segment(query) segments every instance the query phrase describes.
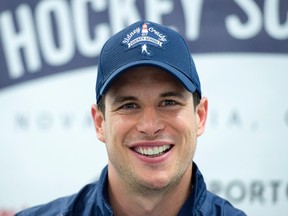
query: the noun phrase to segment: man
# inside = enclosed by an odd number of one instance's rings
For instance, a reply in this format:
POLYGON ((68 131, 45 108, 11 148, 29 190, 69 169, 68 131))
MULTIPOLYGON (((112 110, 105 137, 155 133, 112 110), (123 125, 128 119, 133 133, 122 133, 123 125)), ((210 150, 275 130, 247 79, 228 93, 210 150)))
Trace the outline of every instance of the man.
POLYGON ((224 215, 246 215, 241 211, 235 208, 227 201, 207 191, 203 178, 193 159, 195 153, 197 138, 204 132, 208 108, 208 99, 202 96, 201 87, 196 69, 188 48, 180 34, 164 26, 146 21, 139 21, 126 28, 109 39, 104 45, 100 55, 96 87, 96 97, 97 105, 93 105, 91 111, 98 139, 106 145, 108 156, 108 166, 103 169, 99 181, 86 186, 77 194, 56 200, 44 205, 35 207, 22 212, 17 215, 85 215, 89 216, 96 215, 137 216, 148 215, 152 216, 199 215, 203 216, 224 215))

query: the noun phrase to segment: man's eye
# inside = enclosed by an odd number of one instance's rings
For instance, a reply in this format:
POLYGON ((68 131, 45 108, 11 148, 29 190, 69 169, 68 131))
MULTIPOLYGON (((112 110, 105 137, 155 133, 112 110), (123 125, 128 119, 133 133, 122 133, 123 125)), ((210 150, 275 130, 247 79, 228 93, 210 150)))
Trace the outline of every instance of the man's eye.
POLYGON ((170 106, 178 104, 173 100, 164 100, 161 104, 161 106, 170 106))
POLYGON ((136 104, 132 103, 127 103, 129 104, 124 104, 124 105, 119 108, 121 109, 125 109, 123 110, 127 109, 125 110, 133 109, 137 109, 138 107, 136 104))

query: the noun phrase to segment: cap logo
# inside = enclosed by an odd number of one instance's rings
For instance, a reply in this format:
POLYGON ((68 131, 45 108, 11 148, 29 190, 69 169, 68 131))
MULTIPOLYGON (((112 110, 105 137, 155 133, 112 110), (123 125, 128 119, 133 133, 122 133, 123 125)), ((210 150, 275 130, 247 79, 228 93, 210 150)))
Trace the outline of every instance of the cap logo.
POLYGON ((153 54, 149 51, 148 50, 147 44, 143 44, 141 47, 141 53, 144 54, 148 55, 149 56, 153 54))
POLYGON ((152 24, 148 23, 143 23, 141 27, 138 27, 134 29, 130 32, 123 38, 122 43, 123 44, 127 46, 127 50, 141 45, 141 53, 147 55, 152 55, 151 51, 149 51, 148 46, 149 45, 155 46, 156 47, 163 48, 163 45, 168 42, 166 35, 152 26, 149 26, 152 24))

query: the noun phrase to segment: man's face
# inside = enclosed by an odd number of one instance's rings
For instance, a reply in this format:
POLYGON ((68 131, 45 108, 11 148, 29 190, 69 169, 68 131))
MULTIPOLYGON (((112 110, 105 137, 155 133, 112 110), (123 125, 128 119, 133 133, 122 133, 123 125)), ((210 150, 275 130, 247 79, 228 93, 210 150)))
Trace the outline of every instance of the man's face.
POLYGON ((192 162, 196 146, 196 139, 204 130, 205 121, 206 117, 207 105, 203 105, 202 100, 195 110, 193 104, 192 94, 185 89, 174 77, 161 69, 156 67, 144 66, 131 69, 123 74, 114 81, 105 96, 105 117, 95 109, 93 116, 98 138, 106 144, 109 161, 108 166, 109 174, 134 190, 160 190, 175 185, 180 182, 183 175, 188 172, 190 177, 192 162))

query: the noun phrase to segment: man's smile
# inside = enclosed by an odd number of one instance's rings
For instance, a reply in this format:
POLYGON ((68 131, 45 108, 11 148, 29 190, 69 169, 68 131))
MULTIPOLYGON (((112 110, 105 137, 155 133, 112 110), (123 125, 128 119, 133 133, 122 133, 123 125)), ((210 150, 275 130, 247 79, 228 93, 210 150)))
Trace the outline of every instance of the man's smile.
POLYGON ((164 145, 160 146, 140 146, 132 148, 134 151, 142 155, 151 157, 155 157, 160 156, 164 154, 170 150, 173 146, 174 145, 164 145))

